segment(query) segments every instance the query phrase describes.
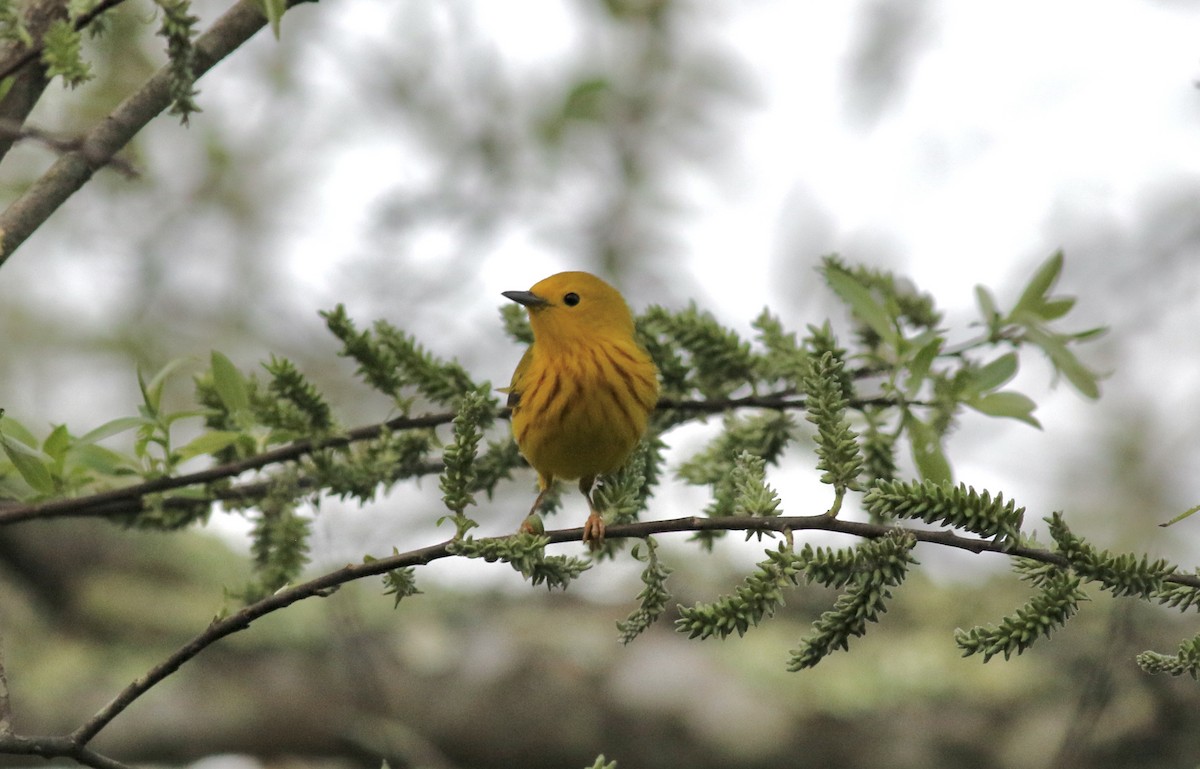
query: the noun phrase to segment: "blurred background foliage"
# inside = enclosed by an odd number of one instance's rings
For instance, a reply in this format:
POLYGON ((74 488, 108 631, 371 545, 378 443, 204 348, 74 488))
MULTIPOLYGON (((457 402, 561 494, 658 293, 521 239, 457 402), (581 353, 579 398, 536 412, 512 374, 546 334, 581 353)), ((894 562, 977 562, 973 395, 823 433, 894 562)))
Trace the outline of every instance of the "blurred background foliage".
MULTIPOLYGON (((927 275, 920 259, 972 264, 973 254, 912 255, 885 233, 846 229, 801 181, 781 196, 769 254, 724 254, 721 266, 689 255, 687 231, 746 184, 741 133, 766 108, 764 74, 722 33, 743 5, 656 0, 567 1, 535 10, 468 0, 396 4, 350 0, 298 6, 285 16, 280 41, 263 32, 199 82, 201 112, 187 129, 163 115, 126 151, 140 178, 102 172, 26 244, 0 271, 0 407, 34 429, 66 421, 77 433, 134 409, 137 369, 221 349, 246 369, 278 352, 323 386, 347 423, 379 421, 383 404, 361 399, 316 312, 343 301, 356 318, 386 318, 482 377, 503 384, 517 356, 499 328, 497 295, 568 266, 612 277, 636 307, 696 300, 730 323, 749 325, 719 277, 740 261, 768 272, 769 295, 750 298, 801 327, 834 311, 811 276, 821 254, 927 275)), ((586 766, 599 751, 629 767, 921 766, 1179 767, 1200 761, 1194 718, 1200 698, 1195 682, 1144 676, 1131 657, 1195 632, 1187 618, 1101 597, 1052 641, 1009 663, 957 659, 952 629, 993 620, 1025 600, 1021 586, 982 558, 917 550, 928 568, 904 587, 882 626, 846 654, 801 674, 784 674, 785 652, 830 599, 816 590, 794 590, 785 617, 740 640, 694 644, 664 628, 620 648, 612 622, 626 614, 638 586, 634 568, 597 568, 566 596, 527 592, 507 570, 473 564, 421 574, 423 594, 394 612, 372 583, 291 608, 207 651, 105 731, 95 747, 133 762, 184 764, 213 760, 305 765, 418 767, 586 766)), ((988 420, 963 425, 950 446, 959 476, 1016 498, 1036 515, 1063 507, 1078 530, 1105 546, 1196 562, 1191 522, 1164 532, 1152 525, 1197 502, 1196 349, 1200 175, 1182 169, 1134 192, 1131 212, 1063 192, 1024 252, 1003 268, 979 259, 981 274, 1017 277, 1060 245, 1085 324, 1112 327, 1091 363, 1113 373, 1097 406, 1057 391, 1038 397, 1045 434, 988 420)), ((248 571, 232 521, 207 532, 147 535, 84 522, 26 524, 0 530, 0 622, 19 729, 47 733, 71 729, 122 685, 202 628, 248 571)), ((846 6, 842 115, 812 114, 804 118, 869 133, 899 107, 939 29, 939 4, 872 1, 846 6)), ((52 84, 29 123, 70 135, 92 126, 165 60, 148 4, 132 0, 111 13, 111 31, 86 43, 97 79, 72 91, 52 84)), ((368 511, 325 507, 317 515, 318 566, 425 541, 438 505, 428 486, 401 490, 368 511)), ((681 603, 731 587, 754 552, 729 546, 702 560, 665 548, 681 603)), ((47 148, 21 143, 4 162, 0 191, 11 199, 54 160, 47 148)), ((493 504, 496 531, 514 527, 528 489, 523 480, 493 504)), ((657 502, 680 516, 705 504, 685 490, 657 502)), ((784 495, 789 513, 808 513, 807 479, 784 495)), ((200 0, 193 7, 204 28, 225 6, 200 0)), ((191 397, 185 380, 172 397, 191 397)))

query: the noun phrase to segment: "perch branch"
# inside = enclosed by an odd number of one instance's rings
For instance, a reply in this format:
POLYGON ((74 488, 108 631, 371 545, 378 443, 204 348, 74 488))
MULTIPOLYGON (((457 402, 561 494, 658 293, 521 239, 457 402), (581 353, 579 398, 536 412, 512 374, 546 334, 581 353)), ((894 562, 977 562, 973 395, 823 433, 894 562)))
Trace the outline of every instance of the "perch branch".
MULTIPOLYGON (((11 748, 34 742, 44 747, 37 755, 70 756, 99 769, 117 769, 118 763, 87 763, 80 754, 92 739, 135 701, 205 649, 223 638, 248 628, 255 620, 307 598, 329 596, 339 585, 398 569, 427 564, 453 555, 453 539, 441 543, 357 564, 350 564, 300 584, 283 589, 228 616, 215 618, 204 630, 118 693, 110 702, 69 735, 62 737, 31 738, 0 734, 0 752, 13 752, 11 748)), ((1064 556, 1039 548, 1007 545, 996 541, 962 536, 949 531, 892 526, 835 519, 822 514, 796 517, 733 517, 715 518, 689 517, 611 525, 606 532, 606 538, 642 538, 654 534, 708 531, 759 531, 785 534, 805 530, 821 530, 874 540, 896 529, 911 534, 917 541, 977 553, 998 553, 1013 557, 1021 557, 1067 567, 1064 556)), ((549 531, 545 535, 551 544, 578 542, 582 536, 582 527, 549 531)), ((1167 577, 1166 581, 1200 589, 1200 575, 1175 574, 1167 577)), ((91 759, 110 761, 91 754, 91 759)))

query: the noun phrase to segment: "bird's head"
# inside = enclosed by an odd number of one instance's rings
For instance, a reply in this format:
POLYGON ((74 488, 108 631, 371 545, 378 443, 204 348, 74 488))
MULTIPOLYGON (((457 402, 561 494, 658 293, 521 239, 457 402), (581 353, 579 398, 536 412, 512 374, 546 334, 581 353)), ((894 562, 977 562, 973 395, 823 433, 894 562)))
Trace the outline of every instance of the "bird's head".
POLYGON ((616 289, 601 279, 589 273, 575 271, 558 273, 542 280, 527 291, 505 291, 502 296, 526 306, 535 339, 551 343, 576 341, 599 335, 620 335, 626 338, 632 337, 634 330, 632 315, 624 299, 616 289))

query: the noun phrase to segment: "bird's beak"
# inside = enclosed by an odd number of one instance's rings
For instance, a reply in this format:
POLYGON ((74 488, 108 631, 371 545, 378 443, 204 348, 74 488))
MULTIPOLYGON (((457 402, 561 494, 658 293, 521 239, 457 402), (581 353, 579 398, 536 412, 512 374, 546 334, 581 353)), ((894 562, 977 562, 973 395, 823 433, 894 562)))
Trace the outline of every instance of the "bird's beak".
POLYGON ((549 301, 540 296, 529 291, 507 291, 501 293, 504 297, 530 308, 538 308, 548 305, 549 301))

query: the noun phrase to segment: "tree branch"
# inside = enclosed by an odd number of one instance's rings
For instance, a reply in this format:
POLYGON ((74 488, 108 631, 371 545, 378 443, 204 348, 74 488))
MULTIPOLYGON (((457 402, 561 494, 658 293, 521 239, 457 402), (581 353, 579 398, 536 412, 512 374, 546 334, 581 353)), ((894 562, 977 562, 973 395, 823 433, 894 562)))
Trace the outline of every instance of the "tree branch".
MULTIPOLYGON (((77 191, 152 119, 170 105, 170 70, 165 66, 146 81, 141 88, 127 98, 109 115, 84 135, 80 148, 62 155, 54 165, 0 215, 0 265, 73 194, 77 191)), ((194 68, 197 79, 245 42, 267 23, 260 0, 240 0, 196 39, 194 68)))
MULTIPOLYGON (((235 478, 245 472, 299 459, 321 449, 344 447, 353 443, 377 438, 386 431, 432 428, 452 423, 455 412, 440 412, 414 416, 402 416, 381 423, 359 427, 339 435, 323 439, 304 439, 252 456, 186 474, 159 478, 120 488, 83 496, 26 504, 7 504, 0 501, 0 526, 38 519, 73 517, 102 517, 139 512, 142 508, 141 499, 148 495, 235 478)), ((739 398, 702 400, 661 399, 657 409, 712 414, 740 408, 762 408, 782 410, 804 409, 804 400, 787 391, 739 398)), ((255 486, 248 485, 214 493, 210 500, 234 499, 251 494, 255 486)), ((892 401, 877 398, 856 401, 853 406, 896 405, 892 401)), ((510 409, 502 408, 494 415, 498 419, 509 419, 510 409)), ((429 464, 428 473, 440 472, 440 465, 429 464)), ((188 500, 190 504, 204 500, 188 500)))
POLYGON ((80 764, 98 769, 133 769, 128 765, 103 755, 74 741, 69 737, 55 737, 45 736, 31 737, 13 734, 0 734, 0 752, 15 755, 34 755, 46 759, 65 757, 74 759, 80 764))
MULTIPOLYGON (((350 564, 300 584, 279 591, 228 616, 215 618, 207 628, 117 694, 111 701, 68 736, 32 738, 0 734, 0 752, 17 752, 48 756, 69 756, 98 769, 122 769, 119 763, 85 751, 88 743, 136 700, 211 645, 228 636, 248 628, 255 620, 307 598, 328 596, 342 584, 403 568, 422 565, 453 556, 454 539, 360 564, 350 564)), ((885 525, 842 520, 823 515, 793 517, 733 517, 713 518, 691 517, 610 525, 605 532, 608 539, 637 538, 673 532, 734 531, 790 533, 805 530, 827 531, 867 539, 877 539, 895 530, 910 533, 917 541, 977 553, 993 553, 1025 558, 1069 568, 1065 557, 1045 549, 1007 545, 996 541, 962 536, 950 531, 885 525)), ((551 530, 544 533, 551 544, 580 542, 583 528, 551 530)), ((1200 575, 1174 574, 1164 578, 1168 582, 1200 589, 1200 575)))
MULTIPOLYGON (((0 157, 2 157, 4 148, 19 140, 33 140, 60 154, 81 150, 84 143, 83 138, 58 135, 48 131, 23 125, 17 121, 0 118, 0 157)), ((112 158, 107 162, 110 167, 128 178, 136 178, 138 173, 132 164, 120 158, 112 158)))
MULTIPOLYGON (((183 475, 164 477, 129 486, 81 497, 52 500, 38 503, 0 507, 0 526, 35 519, 67 517, 99 517, 140 509, 140 499, 147 495, 236 477, 245 472, 300 458, 321 449, 342 447, 355 442, 377 438, 385 431, 427 428, 450 423, 455 415, 452 411, 411 417, 399 417, 383 423, 356 428, 342 435, 320 440, 303 439, 253 456, 183 475)), ((505 409, 500 415, 508 415, 505 409)))
MULTIPOLYGON (((52 22, 67 16, 67 4, 61 0, 37 0, 28 5, 22 13, 27 32, 37 42, 32 48, 26 49, 18 42, 10 42, 3 50, 0 66, 0 80, 12 76, 11 84, 0 102, 0 118, 21 127, 44 92, 47 82, 45 72, 38 58, 42 50, 41 38, 52 22)), ((0 137, 0 161, 4 158, 15 142, 15 137, 0 137)))

